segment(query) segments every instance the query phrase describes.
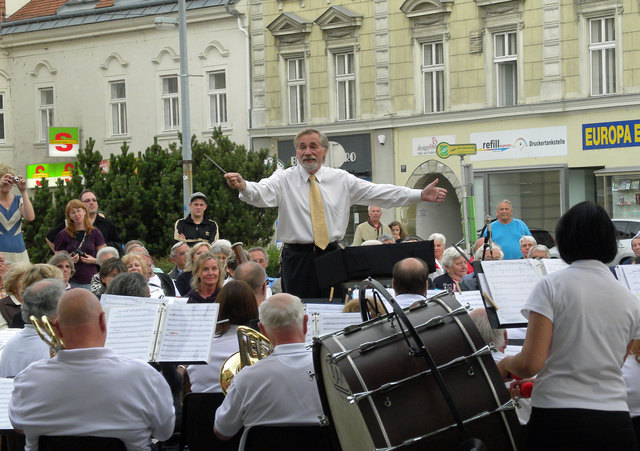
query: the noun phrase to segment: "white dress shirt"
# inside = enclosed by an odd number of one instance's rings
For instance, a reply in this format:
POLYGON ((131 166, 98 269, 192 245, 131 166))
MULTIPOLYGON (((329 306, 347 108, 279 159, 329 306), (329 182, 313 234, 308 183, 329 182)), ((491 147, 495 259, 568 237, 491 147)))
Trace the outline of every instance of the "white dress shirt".
POLYGON ((266 424, 319 424, 319 416, 323 414, 316 382, 307 374, 314 371, 311 351, 302 343, 277 345, 272 354, 253 365, 242 369, 233 379, 223 404, 217 409, 215 417, 215 428, 220 434, 231 437, 235 435, 243 425, 246 431, 250 426, 266 424))
POLYGON ((88 435, 120 438, 125 444, 128 451, 148 451, 151 436, 161 440, 167 440, 173 432, 175 417, 172 396, 168 385, 160 373, 141 360, 121 357, 109 348, 84 348, 59 351, 54 358, 36 361, 14 378, 14 389, 9 405, 9 417, 14 428, 23 430, 26 436, 26 451, 37 451, 39 435, 88 435))
POLYGON ((34 326, 30 324, 25 324, 25 327, 15 336, 8 341, 0 357, 0 377, 5 378, 10 377, 14 377, 31 363, 38 360, 51 358, 49 347, 39 336, 34 326))
POLYGON ((426 300, 425 296, 417 294, 411 294, 408 293, 404 294, 395 295, 395 299, 402 309, 406 308, 421 300, 426 300))
MULTIPOLYGON (((316 182, 321 192, 329 234, 330 242, 339 241, 344 237, 348 224, 350 207, 355 204, 374 205, 387 208, 412 204, 421 200, 421 190, 387 184, 376 184, 359 178, 343 170, 322 166, 316 173, 316 182)), ((277 239, 286 243, 313 243, 313 234, 310 214, 309 197, 309 173, 300 164, 284 170, 276 171, 268 178, 255 182, 246 181, 246 189, 238 196, 242 201, 257 207, 279 207, 278 216, 277 239)))

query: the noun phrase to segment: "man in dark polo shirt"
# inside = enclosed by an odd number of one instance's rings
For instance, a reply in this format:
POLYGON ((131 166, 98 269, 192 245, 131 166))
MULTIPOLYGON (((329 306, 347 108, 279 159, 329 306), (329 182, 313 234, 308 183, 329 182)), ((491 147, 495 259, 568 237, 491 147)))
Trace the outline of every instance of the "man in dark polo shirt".
POLYGON ((186 218, 177 220, 174 227, 174 238, 175 242, 181 241, 191 246, 198 242, 204 241, 210 243, 214 242, 219 238, 219 233, 217 223, 206 216, 207 202, 207 197, 201 192, 196 192, 191 195, 189 206, 191 212, 186 218))

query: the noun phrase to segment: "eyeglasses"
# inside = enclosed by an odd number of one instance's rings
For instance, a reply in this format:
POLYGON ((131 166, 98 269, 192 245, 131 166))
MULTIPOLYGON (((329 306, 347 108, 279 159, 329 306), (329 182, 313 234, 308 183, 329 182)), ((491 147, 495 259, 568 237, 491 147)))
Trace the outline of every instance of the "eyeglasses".
POLYGON ((95 198, 90 198, 82 200, 83 203, 97 203, 97 199, 95 198))

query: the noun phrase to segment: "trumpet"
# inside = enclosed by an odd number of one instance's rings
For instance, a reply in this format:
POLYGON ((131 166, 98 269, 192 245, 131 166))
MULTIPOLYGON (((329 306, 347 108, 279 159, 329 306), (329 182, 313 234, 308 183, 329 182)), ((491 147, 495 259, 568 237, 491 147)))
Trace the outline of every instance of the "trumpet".
POLYGON ((251 328, 244 326, 238 326, 237 331, 239 350, 226 359, 221 368, 219 376, 219 381, 222 393, 226 395, 232 380, 239 371, 246 366, 250 366, 270 354, 273 350, 272 346, 267 337, 251 328))
POLYGON ((30 316, 30 321, 36 330, 41 339, 49 346, 51 357, 55 356, 58 351, 64 349, 64 342, 57 334, 47 317, 44 314, 39 321, 34 315, 30 316))

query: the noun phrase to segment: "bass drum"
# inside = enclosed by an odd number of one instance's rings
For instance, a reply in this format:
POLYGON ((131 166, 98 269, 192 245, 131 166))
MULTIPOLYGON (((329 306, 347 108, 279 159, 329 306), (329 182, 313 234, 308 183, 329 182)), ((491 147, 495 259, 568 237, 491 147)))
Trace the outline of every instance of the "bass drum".
POLYGON ((493 360, 473 322, 450 292, 433 297, 425 304, 405 312, 439 369, 460 419, 465 424, 462 432, 436 380, 423 357, 412 356, 397 320, 389 315, 363 323, 354 330, 344 331, 322 337, 314 342, 314 364, 324 411, 344 451, 367 450, 386 448, 444 450, 459 449, 461 442, 472 437, 480 439, 489 450, 516 450, 520 427, 507 390, 493 360))

